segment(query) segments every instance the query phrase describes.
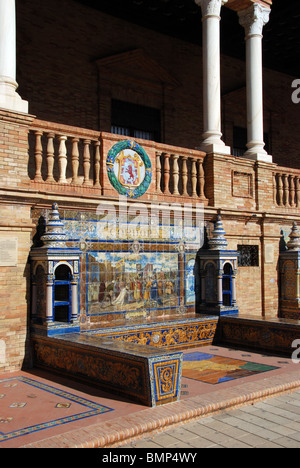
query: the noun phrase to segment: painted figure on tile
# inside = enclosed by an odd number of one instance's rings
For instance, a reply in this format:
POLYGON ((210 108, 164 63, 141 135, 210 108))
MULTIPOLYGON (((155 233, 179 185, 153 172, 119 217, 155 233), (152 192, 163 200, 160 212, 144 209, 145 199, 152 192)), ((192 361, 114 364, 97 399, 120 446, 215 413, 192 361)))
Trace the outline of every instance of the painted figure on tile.
POLYGON ((179 303, 178 290, 179 279, 178 274, 178 253, 167 252, 145 252, 137 254, 122 252, 92 252, 87 255, 88 264, 87 269, 90 280, 87 285, 88 291, 87 298, 87 309, 89 314, 108 313, 124 313, 147 309, 154 310, 168 307, 176 309, 179 303), (96 289, 97 294, 91 293, 96 289))
POLYGON ((116 299, 111 302, 111 305, 114 306, 116 305, 123 306, 125 302, 126 298, 128 294, 128 291, 129 289, 127 285, 121 285, 123 286, 120 293, 116 299))
POLYGON ((159 305, 163 305, 163 304, 159 296, 158 285, 157 278, 156 280, 156 275, 155 275, 151 284, 151 300, 158 303, 159 305))

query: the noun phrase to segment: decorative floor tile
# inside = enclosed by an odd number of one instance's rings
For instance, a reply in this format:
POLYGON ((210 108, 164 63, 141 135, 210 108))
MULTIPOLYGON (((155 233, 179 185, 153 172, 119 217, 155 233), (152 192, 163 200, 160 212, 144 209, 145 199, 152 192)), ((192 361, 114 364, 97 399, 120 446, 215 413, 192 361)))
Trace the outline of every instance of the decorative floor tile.
POLYGON ((70 408, 71 406, 71 404, 59 403, 54 407, 59 408, 70 408))
POLYGON ((247 377, 277 369, 276 367, 240 360, 223 357, 205 353, 195 352, 196 353, 185 354, 183 361, 183 377, 211 384, 219 384, 224 382, 247 377))
MULTIPOLYGON (((29 402, 14 402, 5 407, 1 404, 0 425, 1 423, 0 438, 0 443, 9 440, 36 432, 62 425, 108 412, 113 411, 113 409, 94 402, 73 394, 32 379, 21 376, 19 377, 11 378, 0 380, 0 387, 12 388, 18 385, 22 391, 23 397, 29 398, 29 402), (12 418, 8 412, 8 408, 23 408, 25 416, 20 421, 29 421, 28 426, 22 427, 20 422, 16 419, 12 418), (59 412, 63 416, 54 420, 53 416, 53 405, 61 409, 59 412), (38 395, 32 394, 27 394, 27 387, 33 387, 41 391, 38 395), (46 412, 39 411, 41 404, 49 409, 47 419, 42 415, 46 412), (74 408, 71 414, 67 413, 63 414, 60 412, 72 407, 74 408), (4 432, 4 428, 9 422, 12 429, 8 432, 4 432), (60 400, 59 403, 53 402, 53 396, 60 400)), ((9 394, 3 396, 12 398, 9 394)))

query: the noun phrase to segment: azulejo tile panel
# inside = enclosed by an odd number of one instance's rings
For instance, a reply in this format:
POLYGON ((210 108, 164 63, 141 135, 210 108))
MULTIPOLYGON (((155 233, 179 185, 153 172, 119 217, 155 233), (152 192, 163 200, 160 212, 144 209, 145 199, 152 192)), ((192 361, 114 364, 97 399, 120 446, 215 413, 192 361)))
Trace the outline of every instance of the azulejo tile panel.
MULTIPOLYGON (((9 403, 9 389, 3 397, 1 404, 0 435, 0 443, 19 437, 48 429, 112 411, 113 409, 96 403, 81 397, 77 395, 66 392, 60 389, 43 383, 39 381, 22 376, 0 380, 0 387, 4 386, 8 389, 8 384, 24 386, 24 396, 28 396, 28 403, 23 403, 15 402, 6 406, 6 399, 9 403), (27 395, 28 387, 41 391, 46 394, 51 394, 53 401, 57 400, 57 404, 56 408, 69 408, 69 415, 45 421, 39 420, 38 404, 44 401, 42 396, 34 399, 33 395, 27 395), (14 426, 14 421, 30 421, 34 414, 34 419, 36 423, 26 426, 18 427, 14 426), (25 412, 23 418, 14 418, 15 411, 25 412), (73 404, 74 410, 71 409, 73 404)), ((44 404, 49 405, 49 401, 52 399, 46 398, 44 404)), ((56 405, 52 402, 53 410, 56 405)), ((54 414, 52 409, 51 415, 54 414)))
POLYGON ((209 320, 190 320, 174 323, 171 322, 160 325, 155 324, 149 325, 136 325, 131 327, 127 326, 120 329, 101 331, 99 330, 95 332, 98 336, 104 336, 111 339, 144 345, 148 345, 156 347, 161 347, 169 349, 180 349, 198 345, 202 346, 212 343, 216 332, 218 320, 213 318, 209 320))
POLYGON ((181 363, 179 359, 175 359, 165 362, 158 362, 152 363, 153 372, 154 378, 154 389, 155 395, 154 397, 158 405, 159 404, 166 400, 171 401, 177 399, 179 391, 180 386, 181 374, 181 363))
POLYGON ((176 400, 180 398, 180 392, 182 365, 182 352, 174 351, 167 351, 149 346, 143 346, 132 343, 121 343, 87 333, 53 338, 37 338, 33 339, 36 366, 62 372, 66 375, 79 377, 92 384, 96 384, 105 390, 125 396, 146 406, 154 406, 176 400))
MULTIPOLYGON (((194 227, 195 220, 191 220, 183 226, 179 221, 167 217, 163 221, 153 218, 151 211, 137 217, 132 207, 128 207, 124 217, 120 210, 120 204, 110 204, 108 215, 104 205, 102 214, 80 211, 60 210, 60 215, 70 247, 78 247, 82 253, 80 263, 80 288, 79 298, 81 315, 88 318, 92 322, 113 321, 126 318, 128 314, 136 313, 149 316, 159 316, 166 313, 173 314, 180 310, 194 311, 196 297, 194 272, 196 255, 201 245, 201 229, 194 227)), ((40 218, 48 219, 49 214, 47 210, 37 210, 32 214, 37 223, 40 218)))

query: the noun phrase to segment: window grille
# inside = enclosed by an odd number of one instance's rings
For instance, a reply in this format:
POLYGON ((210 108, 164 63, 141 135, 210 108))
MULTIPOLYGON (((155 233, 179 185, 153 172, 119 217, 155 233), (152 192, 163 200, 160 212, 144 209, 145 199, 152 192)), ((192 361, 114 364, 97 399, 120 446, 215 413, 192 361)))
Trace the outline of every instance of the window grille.
POLYGON ((258 267, 259 265, 259 246, 253 245, 238 245, 239 259, 238 264, 239 262, 239 267, 258 267))

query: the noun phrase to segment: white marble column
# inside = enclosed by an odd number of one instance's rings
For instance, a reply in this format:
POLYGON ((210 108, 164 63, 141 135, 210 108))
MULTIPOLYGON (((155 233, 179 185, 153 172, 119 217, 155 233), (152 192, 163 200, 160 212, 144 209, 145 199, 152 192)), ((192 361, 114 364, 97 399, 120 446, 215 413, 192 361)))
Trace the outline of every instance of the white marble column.
POLYGON ((203 42, 202 46, 203 50, 203 124, 204 128, 203 139, 200 149, 208 153, 215 153, 230 154, 231 150, 222 140, 221 125, 221 83, 220 60, 220 19, 221 8, 229 0, 195 0, 196 4, 201 7, 202 12, 203 34, 203 42))
POLYGON ((53 313, 54 315, 53 306, 53 282, 51 282, 48 278, 48 281, 46 287, 46 315, 45 319, 46 323, 50 323, 54 321, 53 313))
POLYGON ((16 80, 16 9, 15 0, 0 0, 0 107, 9 110, 17 112, 28 113, 28 102, 23 100, 16 91, 18 87, 16 80))
POLYGON ((71 292, 72 302, 71 321, 72 323, 78 319, 78 285, 76 281, 73 281, 71 284, 71 292))
POLYGON ((244 157, 258 161, 273 162, 272 156, 268 155, 264 148, 265 147, 264 136, 263 105, 263 77, 262 54, 262 33, 264 25, 269 21, 270 9, 262 6, 260 4, 254 3, 252 6, 238 13, 241 25, 245 28, 246 52, 247 86, 247 119, 248 137, 247 150, 244 157))

